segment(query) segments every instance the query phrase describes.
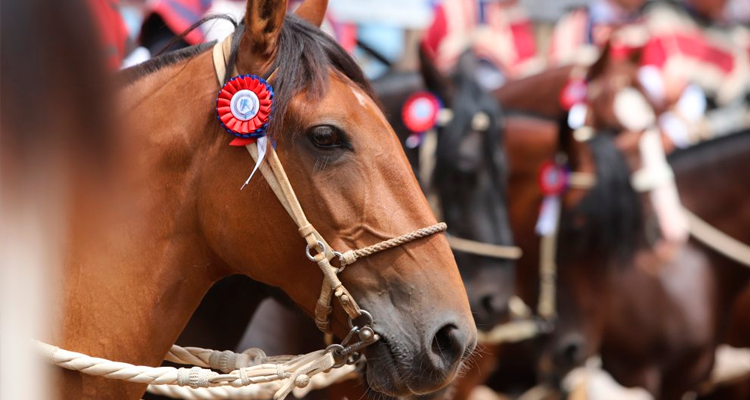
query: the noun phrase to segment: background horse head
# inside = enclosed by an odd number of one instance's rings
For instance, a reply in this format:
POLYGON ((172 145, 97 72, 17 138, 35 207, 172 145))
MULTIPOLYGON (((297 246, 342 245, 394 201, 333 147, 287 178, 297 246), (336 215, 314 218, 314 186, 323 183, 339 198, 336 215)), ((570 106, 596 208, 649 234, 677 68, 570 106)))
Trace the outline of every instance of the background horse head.
MULTIPOLYGON (((474 78, 478 60, 468 51, 462 58, 453 76, 445 77, 438 72, 428 57, 421 56, 421 76, 412 72, 392 71, 374 82, 374 87, 393 126, 405 147, 406 153, 417 175, 430 180, 421 184, 425 191, 435 195, 437 212, 448 222, 450 234, 459 238, 485 243, 509 246, 513 244, 506 207, 506 159, 503 147, 502 130, 502 111, 493 97, 482 90, 474 78), (433 153, 405 145, 411 133, 402 120, 402 108, 411 94, 426 89, 438 95, 451 116, 448 121, 436 127, 436 147, 433 153), (434 161, 434 171, 426 175, 420 165, 434 161)), ((508 316, 508 300, 513 293, 514 270, 513 261, 453 250, 468 294, 477 325, 480 329, 489 329, 508 316)))
POLYGON ((623 130, 622 115, 618 115, 618 95, 624 90, 641 91, 637 78, 637 63, 613 59, 608 47, 597 62, 587 71, 586 125, 574 131, 569 125, 569 115, 565 113, 559 124, 557 156, 567 160, 568 167, 575 172, 594 173, 595 183, 590 189, 572 188, 563 196, 557 244, 557 299, 558 313, 554 332, 547 338, 541 366, 544 375, 556 379, 598 352, 606 322, 608 301, 611 297, 610 282, 613 270, 628 268, 638 249, 646 245, 643 198, 631 187, 631 169, 626 157, 610 132, 623 130), (593 138, 584 137, 594 131, 593 138))
MULTIPOLYGON (((95 207, 79 210, 81 228, 72 241, 65 285, 66 312, 59 344, 67 348, 132 363, 157 365, 211 284, 225 275, 243 274, 284 291, 309 314, 314 313, 321 284, 320 270, 307 259, 296 226, 260 174, 245 189, 239 190, 254 165, 245 148, 229 146, 230 138, 217 123, 214 110, 218 88, 211 52, 202 47, 151 62, 130 73, 135 78, 122 93, 129 132, 117 137, 120 152, 112 179, 118 186, 102 193, 95 207)), ((322 18, 326 2, 314 2, 301 10, 304 19, 285 15, 285 0, 249 1, 244 26, 233 36, 228 69, 266 77, 275 90, 275 106, 269 131, 289 179, 308 218, 335 251, 359 248, 436 223, 409 167, 398 140, 373 99, 363 75, 349 55, 315 26, 322 18)), ((339 275, 357 302, 374 316, 374 329, 383 339, 366 350, 368 385, 377 391, 391 395, 424 394, 449 384, 464 358, 473 350, 476 336, 464 288, 445 237, 433 236, 367 257, 339 275)), ((75 376, 65 381, 68 395, 81 399, 83 391, 110 398, 138 397, 143 385, 105 384, 93 378, 75 376)), ((341 338, 347 334, 348 317, 337 306, 333 313, 333 331, 341 338)))

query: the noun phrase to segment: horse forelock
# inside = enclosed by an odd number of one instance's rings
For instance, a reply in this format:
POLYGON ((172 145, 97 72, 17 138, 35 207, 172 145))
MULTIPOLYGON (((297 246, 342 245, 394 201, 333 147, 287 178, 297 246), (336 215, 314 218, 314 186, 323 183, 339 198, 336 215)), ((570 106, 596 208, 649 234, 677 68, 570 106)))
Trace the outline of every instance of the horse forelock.
POLYGON ((596 171, 596 183, 581 201, 571 209, 563 212, 560 227, 560 248, 566 250, 559 253, 569 261, 578 261, 583 257, 589 257, 608 265, 626 265, 633 257, 640 244, 644 242, 643 233, 643 214, 639 196, 632 187, 630 183, 631 172, 624 156, 616 146, 613 139, 607 135, 596 135, 588 144, 593 157, 596 171))
MULTIPOLYGON (((286 125, 286 111, 292 99, 300 93, 305 93, 310 101, 317 101, 325 95, 328 79, 331 73, 341 75, 358 87, 377 104, 376 98, 362 70, 353 58, 328 34, 293 14, 287 14, 278 38, 277 45, 272 61, 268 70, 258 74, 269 80, 274 88, 274 117, 277 122, 270 124, 268 134, 273 137, 283 134, 282 127, 286 125)), ((242 22, 235 33, 227 70, 232 71, 235 66, 240 45, 239 37, 244 32, 245 26, 242 22)))

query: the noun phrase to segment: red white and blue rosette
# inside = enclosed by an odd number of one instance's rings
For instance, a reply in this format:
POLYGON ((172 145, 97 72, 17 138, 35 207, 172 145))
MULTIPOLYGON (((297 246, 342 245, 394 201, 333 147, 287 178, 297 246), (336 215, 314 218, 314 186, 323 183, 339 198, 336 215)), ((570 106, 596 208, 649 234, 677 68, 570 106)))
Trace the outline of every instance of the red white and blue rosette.
POLYGON ((402 111, 402 119, 406 128, 415 133, 422 133, 434 128, 437 123, 438 115, 442 105, 438 97, 431 93, 426 91, 420 91, 410 96, 404 104, 402 111))
POLYGON ((231 79, 223 86, 218 95, 216 108, 218 121, 229 133, 239 138, 248 139, 255 139, 265 136, 272 112, 274 92, 272 86, 263 79, 255 75, 240 75, 231 79))
POLYGON ((569 182, 569 172, 567 168, 553 161, 548 160, 541 165, 538 177, 538 183, 541 191, 544 196, 560 196, 567 190, 569 182))

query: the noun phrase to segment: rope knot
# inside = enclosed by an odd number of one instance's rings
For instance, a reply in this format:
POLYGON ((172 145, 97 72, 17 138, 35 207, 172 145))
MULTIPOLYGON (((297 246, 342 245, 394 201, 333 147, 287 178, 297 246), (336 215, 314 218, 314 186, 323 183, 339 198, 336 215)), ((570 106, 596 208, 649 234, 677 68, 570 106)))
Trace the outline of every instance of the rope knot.
POLYGON ((221 371, 224 373, 228 373, 236 369, 237 363, 237 354, 233 352, 228 350, 224 351, 219 351, 213 350, 209 358, 209 365, 212 369, 216 369, 221 371))
POLYGON ((194 389, 203 387, 206 388, 210 386, 210 379, 214 372, 198 367, 193 367, 191 368, 182 368, 178 369, 177 380, 177 384, 180 386, 188 386, 194 389))
POLYGON ((356 251, 351 250, 344 252, 339 258, 341 268, 343 268, 357 261, 357 256, 355 252, 356 251))
POLYGON ((303 388, 308 386, 311 378, 306 374, 299 374, 301 375, 297 376, 294 382, 295 386, 299 388, 303 388))
POLYGON ((240 381, 242 386, 247 386, 253 383, 249 377, 248 378, 247 372, 245 368, 240 368, 239 371, 240 381))

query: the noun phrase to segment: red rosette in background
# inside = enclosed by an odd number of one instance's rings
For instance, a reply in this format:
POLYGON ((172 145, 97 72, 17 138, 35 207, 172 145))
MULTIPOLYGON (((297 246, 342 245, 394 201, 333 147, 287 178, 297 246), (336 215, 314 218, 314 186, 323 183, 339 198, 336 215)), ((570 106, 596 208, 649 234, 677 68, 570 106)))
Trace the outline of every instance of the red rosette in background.
POLYGON ((569 177, 568 179, 569 171, 564 167, 559 165, 553 161, 548 160, 541 165, 538 177, 538 183, 541 191, 544 196, 558 196, 564 193, 568 187, 569 177))
POLYGON ((423 91, 411 95, 404 104, 402 111, 402 119, 406 128, 415 133, 423 133, 433 128, 437 122, 439 112, 442 106, 440 100, 433 94, 429 92, 423 91))
POLYGON ((230 133, 238 138, 253 139, 264 136, 272 113, 274 92, 272 87, 263 79, 255 75, 240 75, 229 80, 221 89, 218 96, 216 109, 218 118, 222 126, 230 133))
POLYGON ((586 101, 587 91, 587 86, 585 81, 580 79, 570 79, 562 89, 559 95, 559 101, 561 106, 564 110, 568 111, 576 104, 582 103, 586 101))

